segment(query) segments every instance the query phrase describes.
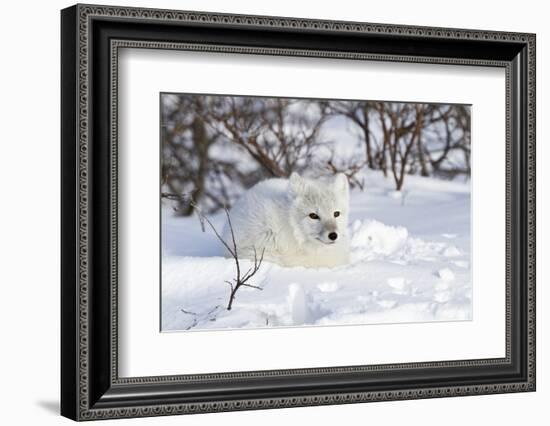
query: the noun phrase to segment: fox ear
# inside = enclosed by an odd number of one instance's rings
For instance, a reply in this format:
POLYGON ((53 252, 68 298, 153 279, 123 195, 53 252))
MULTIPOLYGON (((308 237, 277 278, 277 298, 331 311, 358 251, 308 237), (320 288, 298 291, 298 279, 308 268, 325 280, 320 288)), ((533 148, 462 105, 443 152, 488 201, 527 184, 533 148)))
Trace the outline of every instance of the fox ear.
POLYGON ((291 192, 295 195, 297 195, 303 192, 305 187, 305 183, 303 178, 297 173, 296 172, 292 172, 289 179, 291 192))
POLYGON ((343 173, 339 173, 335 175, 333 185, 336 191, 338 192, 347 193, 349 190, 349 185, 347 176, 343 173))

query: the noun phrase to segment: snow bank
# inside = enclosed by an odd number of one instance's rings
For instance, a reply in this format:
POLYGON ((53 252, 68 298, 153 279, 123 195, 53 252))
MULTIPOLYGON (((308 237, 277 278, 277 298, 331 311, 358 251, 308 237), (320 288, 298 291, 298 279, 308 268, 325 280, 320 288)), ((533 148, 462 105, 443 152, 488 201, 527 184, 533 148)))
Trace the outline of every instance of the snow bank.
POLYGON ((408 232, 406 228, 402 227, 394 227, 385 225, 375 220, 369 220, 362 224, 360 220, 356 220, 352 226, 353 232, 353 236, 351 240, 351 248, 356 252, 359 250, 366 250, 372 253, 378 254, 389 255, 403 247, 407 240, 408 232))

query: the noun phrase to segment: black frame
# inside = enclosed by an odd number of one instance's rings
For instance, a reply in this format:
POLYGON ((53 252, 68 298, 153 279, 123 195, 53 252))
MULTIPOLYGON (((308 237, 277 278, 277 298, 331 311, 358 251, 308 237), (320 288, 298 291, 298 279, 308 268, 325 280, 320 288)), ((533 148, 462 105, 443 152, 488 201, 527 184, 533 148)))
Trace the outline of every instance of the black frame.
POLYGON ((62 179, 61 388, 61 414, 75 420, 237 410, 526 391, 535 391, 535 35, 529 34, 358 23, 83 5, 76 5, 61 12, 62 87, 61 142, 62 179), (119 378, 117 366, 117 224, 116 220, 117 182, 116 122, 117 51, 123 47, 228 51, 232 53, 329 57, 353 60, 375 60, 493 66, 505 68, 507 77, 507 108, 506 221, 507 349, 505 358, 389 365, 329 367, 316 369, 211 374, 205 375, 119 378))

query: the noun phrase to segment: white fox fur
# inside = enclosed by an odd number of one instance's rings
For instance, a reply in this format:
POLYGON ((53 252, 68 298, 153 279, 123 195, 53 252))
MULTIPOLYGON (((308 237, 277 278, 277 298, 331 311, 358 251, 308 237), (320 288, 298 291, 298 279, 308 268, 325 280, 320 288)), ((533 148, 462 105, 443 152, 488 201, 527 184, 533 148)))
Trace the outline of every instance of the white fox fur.
MULTIPOLYGON (((254 259, 255 250, 258 258, 264 250, 264 259, 284 266, 331 267, 349 263, 349 243, 347 233, 349 206, 349 188, 346 175, 338 174, 331 178, 308 179, 293 172, 289 179, 270 179, 260 182, 245 192, 231 209, 230 216, 239 258, 254 259)), ((231 231, 226 224, 223 237, 225 241, 232 245, 231 231)))

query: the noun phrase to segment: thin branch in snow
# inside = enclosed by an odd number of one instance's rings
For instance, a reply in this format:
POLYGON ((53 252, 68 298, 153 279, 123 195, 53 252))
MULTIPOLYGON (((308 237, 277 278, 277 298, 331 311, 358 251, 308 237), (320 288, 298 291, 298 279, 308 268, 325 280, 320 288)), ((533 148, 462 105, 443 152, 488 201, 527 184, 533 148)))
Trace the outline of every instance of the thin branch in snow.
MULTIPOLYGON (((235 235, 228 208, 224 206, 224 210, 226 215, 231 237, 231 245, 225 241, 213 224, 191 197, 186 197, 198 216, 204 231, 204 223, 208 224, 218 239, 228 251, 234 260, 236 268, 236 277, 232 280, 235 282, 225 281, 229 285, 231 290, 227 310, 231 310, 236 294, 240 287, 247 287, 262 290, 259 286, 253 285, 248 282, 259 270, 262 264, 264 258, 265 248, 263 249, 259 258, 255 246, 254 249, 254 265, 243 275, 242 273, 235 235)), ((167 194, 170 198, 176 197, 176 194, 167 194)), ((182 195, 179 199, 185 199, 186 195, 182 195)))

